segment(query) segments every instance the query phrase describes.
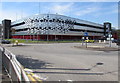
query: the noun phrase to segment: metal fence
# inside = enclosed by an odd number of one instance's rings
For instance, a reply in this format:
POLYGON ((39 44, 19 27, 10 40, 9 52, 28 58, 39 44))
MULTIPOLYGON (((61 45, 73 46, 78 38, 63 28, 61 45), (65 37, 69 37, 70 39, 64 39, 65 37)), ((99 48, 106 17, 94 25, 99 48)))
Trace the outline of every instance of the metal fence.
POLYGON ((21 64, 17 61, 16 56, 9 51, 3 47, 0 46, 0 54, 3 54, 1 55, 2 57, 2 62, 3 66, 6 70, 11 80, 16 82, 17 83, 23 83, 24 82, 25 83, 29 83, 30 82, 28 77, 25 71, 24 70, 24 69, 21 64))

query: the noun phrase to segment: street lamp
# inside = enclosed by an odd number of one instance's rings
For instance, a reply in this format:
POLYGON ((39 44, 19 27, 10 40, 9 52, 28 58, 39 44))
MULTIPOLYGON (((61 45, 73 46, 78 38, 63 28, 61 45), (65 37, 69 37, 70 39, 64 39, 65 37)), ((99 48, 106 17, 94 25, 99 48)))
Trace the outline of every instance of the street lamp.
POLYGON ((48 19, 47 24, 47 41, 49 41, 49 15, 47 15, 47 21, 48 19))

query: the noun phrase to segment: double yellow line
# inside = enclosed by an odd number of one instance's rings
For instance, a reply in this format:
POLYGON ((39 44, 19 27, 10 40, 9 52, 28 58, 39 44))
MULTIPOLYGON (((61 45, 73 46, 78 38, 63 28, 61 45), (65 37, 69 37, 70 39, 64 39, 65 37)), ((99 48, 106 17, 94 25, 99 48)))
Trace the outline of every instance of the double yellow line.
MULTIPOLYGON (((30 81, 30 82, 35 83, 42 83, 42 79, 41 81, 40 78, 34 76, 35 74, 31 72, 29 73, 28 74, 25 70, 25 72, 28 77, 30 81)), ((29 68, 25 68, 23 67, 25 66, 21 65, 23 69, 27 69, 29 68)))
POLYGON ((40 78, 34 77, 34 73, 30 73, 30 74, 27 73, 28 78, 29 78, 32 83, 42 83, 42 80, 38 79, 40 78))

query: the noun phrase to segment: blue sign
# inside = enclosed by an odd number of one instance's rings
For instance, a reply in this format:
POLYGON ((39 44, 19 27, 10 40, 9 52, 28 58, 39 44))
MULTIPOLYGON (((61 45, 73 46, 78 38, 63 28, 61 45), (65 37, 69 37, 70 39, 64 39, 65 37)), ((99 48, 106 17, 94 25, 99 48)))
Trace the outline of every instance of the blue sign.
POLYGON ((84 36, 88 36, 88 33, 86 32, 85 31, 84 36))

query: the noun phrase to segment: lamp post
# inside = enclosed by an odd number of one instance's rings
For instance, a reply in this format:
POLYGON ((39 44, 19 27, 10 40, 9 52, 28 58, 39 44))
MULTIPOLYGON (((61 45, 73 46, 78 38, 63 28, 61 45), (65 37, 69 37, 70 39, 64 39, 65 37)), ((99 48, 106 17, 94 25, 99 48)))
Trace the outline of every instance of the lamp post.
POLYGON ((39 40, 39 30, 40 32, 39 25, 39 21, 37 24, 38 28, 37 26, 37 40, 39 40))
POLYGON ((23 30, 23 40, 24 38, 24 28, 23 30))
MULTIPOLYGON (((88 33, 86 29, 84 33, 85 39, 86 41, 88 38, 88 33)), ((86 44, 86 49, 87 47, 87 41, 85 42, 86 44)))
POLYGON ((47 33, 47 41, 49 41, 49 15, 47 15, 47 21, 48 19, 47 24, 47 30, 48 28, 47 33))
POLYGON ((32 23, 30 23, 30 38, 32 41, 32 23))
POLYGON ((39 30, 38 28, 37 35, 37 40, 39 40, 39 30))
POLYGON ((56 32, 55 34, 55 42, 56 40, 56 32))

